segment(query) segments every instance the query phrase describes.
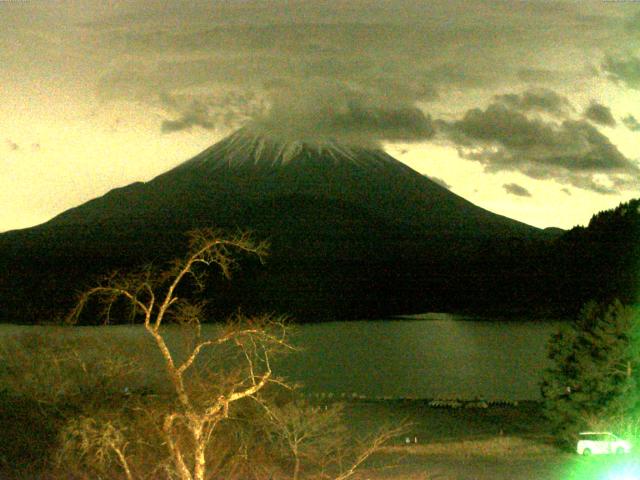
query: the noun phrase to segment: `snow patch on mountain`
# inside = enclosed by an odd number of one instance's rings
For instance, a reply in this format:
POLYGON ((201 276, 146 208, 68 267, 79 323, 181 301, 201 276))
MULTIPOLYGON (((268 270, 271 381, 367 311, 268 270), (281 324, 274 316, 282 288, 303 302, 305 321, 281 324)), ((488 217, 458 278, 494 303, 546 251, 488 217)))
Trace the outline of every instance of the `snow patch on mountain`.
POLYGON ((332 163, 336 165, 346 163, 356 165, 360 167, 389 165, 401 163, 381 150, 358 147, 354 147, 328 139, 292 139, 267 132, 253 130, 249 128, 243 128, 222 140, 192 159, 189 163, 204 165, 216 168, 220 167, 265 166, 273 167, 284 166, 304 161, 332 163))

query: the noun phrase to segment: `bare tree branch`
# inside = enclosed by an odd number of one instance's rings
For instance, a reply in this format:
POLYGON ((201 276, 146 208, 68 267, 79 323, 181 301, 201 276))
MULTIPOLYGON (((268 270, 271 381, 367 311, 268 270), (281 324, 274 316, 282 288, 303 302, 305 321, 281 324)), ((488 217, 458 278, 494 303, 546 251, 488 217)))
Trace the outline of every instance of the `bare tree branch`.
MULTIPOLYGON (((76 306, 69 316, 69 323, 75 323, 91 298, 95 297, 106 305, 105 315, 112 315, 111 307, 123 298, 132 306, 132 315, 143 315, 145 328, 160 353, 171 391, 171 400, 162 411, 162 421, 156 424, 171 462, 171 475, 183 480, 205 480, 211 473, 210 466, 220 465, 221 457, 211 460, 211 454, 225 455, 229 453, 212 452, 210 445, 220 427, 233 419, 233 410, 245 399, 253 399, 263 405, 272 424, 276 425, 294 461, 293 480, 299 480, 303 461, 313 463, 316 469, 325 465, 316 456, 331 455, 328 464, 334 472, 345 442, 327 437, 339 431, 341 427, 328 432, 325 427, 335 425, 337 411, 324 412, 318 407, 307 407, 289 410, 268 406, 262 399, 262 391, 270 384, 289 386, 273 375, 271 360, 273 355, 293 350, 289 343, 284 319, 267 315, 249 318, 238 313, 212 338, 202 338, 200 329, 205 303, 178 298, 178 292, 186 279, 199 289, 203 288, 207 271, 214 267, 228 279, 237 265, 232 253, 237 252, 256 257, 262 262, 267 253, 267 243, 254 241, 248 233, 240 233, 227 238, 216 231, 207 229, 190 232, 190 250, 184 259, 174 261, 167 270, 156 270, 150 265, 129 274, 114 273, 104 278, 99 284, 80 295, 76 306), (173 350, 162 326, 169 321, 194 329, 195 333, 189 340, 186 351, 173 350), (225 361, 217 364, 212 362, 217 351, 225 361)), ((401 428, 384 430, 356 452, 349 454, 353 461, 340 469, 336 480, 347 480, 387 440, 401 432, 401 428)), ((132 480, 132 472, 128 465, 126 444, 120 441, 111 447, 128 480, 132 480)), ((142 403, 140 409, 150 408, 142 403)))
POLYGON ((380 448, 390 440, 400 435, 406 431, 406 426, 401 426, 393 428, 381 430, 362 450, 351 464, 342 472, 338 476, 334 477, 334 480, 346 480, 354 475, 359 467, 375 453, 380 450, 380 448))
POLYGON ((284 332, 279 338, 268 332, 270 318, 265 317, 248 328, 233 328, 215 339, 197 342, 182 363, 176 364, 175 358, 160 329, 167 314, 173 306, 177 305, 174 317, 181 323, 196 325, 199 331, 201 307, 187 302, 180 302, 176 294, 177 288, 187 276, 191 276, 199 287, 203 285, 204 273, 196 270, 197 266, 217 266, 225 277, 229 278, 235 264, 231 252, 235 250, 256 256, 262 261, 267 252, 267 243, 256 243, 247 232, 227 238, 212 230, 200 230, 190 233, 190 251, 185 259, 174 262, 172 267, 165 272, 154 272, 151 267, 146 267, 139 272, 128 275, 112 274, 104 279, 101 284, 83 293, 69 317, 70 322, 76 322, 91 297, 98 297, 107 304, 107 315, 115 301, 122 297, 128 300, 134 309, 144 314, 144 327, 153 339, 164 360, 164 365, 180 407, 179 411, 168 414, 164 420, 163 431, 168 449, 181 480, 204 480, 206 473, 205 449, 212 432, 221 419, 227 418, 230 404, 254 395, 268 384, 272 374, 268 358, 269 345, 280 347, 286 346, 284 332), (219 395, 212 405, 208 402, 201 403, 190 395, 184 376, 207 347, 219 346, 232 341, 242 350, 250 378, 236 382, 227 393, 219 395), (175 424, 179 419, 191 436, 194 448, 189 453, 192 461, 186 462, 184 452, 175 437, 175 424), (257 360, 265 367, 259 374, 255 369, 257 360), (258 344, 263 345, 261 356, 258 352, 258 344), (163 299, 157 304, 158 297, 163 299))

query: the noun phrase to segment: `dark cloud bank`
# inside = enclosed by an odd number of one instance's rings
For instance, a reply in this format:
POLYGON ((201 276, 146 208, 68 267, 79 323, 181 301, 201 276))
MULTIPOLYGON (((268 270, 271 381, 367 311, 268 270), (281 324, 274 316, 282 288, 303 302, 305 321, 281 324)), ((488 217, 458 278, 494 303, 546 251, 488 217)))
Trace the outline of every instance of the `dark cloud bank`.
MULTIPOLYGON (((366 0, 328 4, 316 1, 250 2, 168 4, 169 24, 159 9, 152 16, 143 11, 82 26, 97 47, 107 45, 116 60, 99 81, 98 92, 102 99, 125 98, 162 105, 167 115, 160 125, 165 134, 196 128, 223 131, 252 123, 260 128, 298 137, 313 136, 377 145, 386 141, 418 142, 434 140, 455 146, 463 157, 481 163, 488 172, 517 171, 536 179, 553 179, 564 184, 605 194, 636 187, 639 167, 625 156, 596 127, 617 125, 609 108, 594 102, 581 115, 565 97, 552 89, 538 87, 522 91, 522 84, 542 85, 561 80, 584 66, 549 62, 548 53, 566 47, 573 52, 611 40, 611 28, 634 30, 607 17, 590 14, 575 2, 520 2, 515 9, 512 2, 490 2, 474 0, 373 2, 366 0), (468 91, 504 91, 494 96, 489 106, 459 112, 446 119, 434 119, 429 113, 432 102, 446 103, 450 90, 468 91)), ((601 66, 608 76, 633 88, 640 88, 640 58, 606 57, 601 66)), ((636 128, 630 117, 623 121, 628 128, 636 128)))
POLYGON ((547 112, 559 116, 563 116, 575 109, 565 97, 549 89, 542 88, 528 90, 520 94, 507 94, 497 95, 494 97, 495 101, 504 105, 512 109, 524 112, 533 111, 538 111, 547 112))
MULTIPOLYGON (((531 110, 531 95, 526 93, 519 95, 504 95, 495 97, 496 101, 484 109, 471 109, 459 120, 451 122, 439 122, 440 126, 457 146, 462 157, 483 163, 486 171, 518 171, 536 179, 554 179, 562 183, 604 194, 615 193, 622 189, 637 188, 637 179, 640 174, 639 166, 628 159, 595 127, 585 120, 571 118, 551 120, 525 114, 522 110, 531 110), (597 177, 604 175, 609 180, 603 184, 597 177)), ((608 109, 596 104, 591 106, 591 117, 596 117, 599 123, 610 123, 612 118, 608 109)), ((557 115, 560 111, 557 106, 566 104, 556 99, 552 102, 534 102, 535 107, 557 115)))
MULTIPOLYGON (((366 134, 372 141, 429 139, 433 134, 432 121, 415 106, 444 96, 449 89, 484 88, 509 85, 524 77, 549 79, 563 73, 539 67, 547 63, 545 49, 570 42, 588 28, 588 42, 596 42, 604 27, 569 2, 521 2, 516 9, 507 1, 453 0, 425 2, 406 0, 387 2, 364 0, 327 3, 314 0, 278 1, 212 2, 196 1, 183 4, 169 2, 161 9, 145 9, 80 25, 97 48, 106 48, 116 60, 102 76, 98 87, 101 98, 134 98, 145 101, 158 101, 158 94, 191 96, 189 100, 169 107, 162 128, 165 133, 196 127, 215 129, 233 128, 247 118, 256 118, 255 102, 236 103, 232 114, 222 115, 227 109, 225 94, 213 97, 206 92, 237 92, 262 99, 270 107, 270 116, 259 115, 261 123, 283 124, 277 115, 285 114, 284 123, 296 123, 299 131, 309 121, 311 102, 320 114, 307 127, 340 136, 347 121, 355 126, 347 135, 358 138, 366 134)), ((519 109, 539 108, 560 113, 569 106, 559 96, 547 91, 537 91, 524 98, 503 99, 520 102, 519 109)))
POLYGON ((421 141, 431 139, 435 133, 435 128, 431 117, 418 108, 406 102, 394 101, 370 94, 364 94, 351 89, 325 85, 321 87, 316 86, 310 91, 294 91, 287 95, 277 95, 268 111, 252 120, 256 125, 267 130, 292 135, 298 138, 311 134, 315 137, 330 137, 358 143, 367 143, 378 140, 401 141, 421 141), (292 103, 291 98, 297 99, 292 103))

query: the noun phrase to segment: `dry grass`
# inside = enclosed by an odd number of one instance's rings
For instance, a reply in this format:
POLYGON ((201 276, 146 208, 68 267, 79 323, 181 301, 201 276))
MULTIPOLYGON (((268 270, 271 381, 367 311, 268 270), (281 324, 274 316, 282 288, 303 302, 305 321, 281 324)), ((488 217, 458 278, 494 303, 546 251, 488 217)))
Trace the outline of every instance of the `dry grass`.
POLYGON ((494 457, 507 458, 511 456, 523 457, 532 456, 541 456, 558 453, 557 448, 541 441, 514 436, 499 436, 495 437, 444 442, 434 442, 423 444, 411 444, 404 446, 390 446, 384 448, 384 452, 390 454, 422 456, 457 457, 463 458, 476 457, 494 457))
POLYGON ((397 445, 384 448, 367 468, 355 475, 354 480, 434 480, 487 479, 514 480, 541 478, 551 478, 543 474, 539 476, 541 463, 546 465, 551 459, 551 466, 562 462, 566 455, 540 439, 506 435, 461 440, 437 441, 421 444, 397 445))

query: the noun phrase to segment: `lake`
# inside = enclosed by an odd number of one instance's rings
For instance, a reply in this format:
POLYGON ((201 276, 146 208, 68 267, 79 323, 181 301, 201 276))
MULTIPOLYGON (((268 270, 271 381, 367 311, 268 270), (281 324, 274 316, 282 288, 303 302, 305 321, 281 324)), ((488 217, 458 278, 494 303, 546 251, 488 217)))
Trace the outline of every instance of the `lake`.
POLYGON ((370 397, 457 398, 467 399, 482 398, 489 400, 528 400, 540 398, 539 385, 543 369, 549 365, 546 355, 546 344, 551 335, 558 328, 559 322, 527 322, 484 321, 449 318, 445 319, 339 322, 300 326, 293 335, 294 343, 302 346, 302 350, 286 364, 282 365, 280 371, 292 378, 303 380, 311 391, 350 395, 354 393, 370 397))
MULTIPOLYGON (((539 385, 543 369, 547 367, 546 345, 550 335, 558 329, 559 322, 486 321, 445 315, 429 314, 428 316, 402 320, 337 322, 295 326, 292 332, 292 342, 300 350, 275 363, 274 370, 291 381, 301 382, 309 392, 345 396, 358 395, 373 398, 413 398, 511 400, 535 400, 540 398, 539 385)), ((141 326, 110 326, 106 327, 84 327, 77 329, 84 334, 99 334, 117 342, 123 338, 145 333, 141 326)), ((47 328, 0 325, 0 336, 27 330, 47 328)))

